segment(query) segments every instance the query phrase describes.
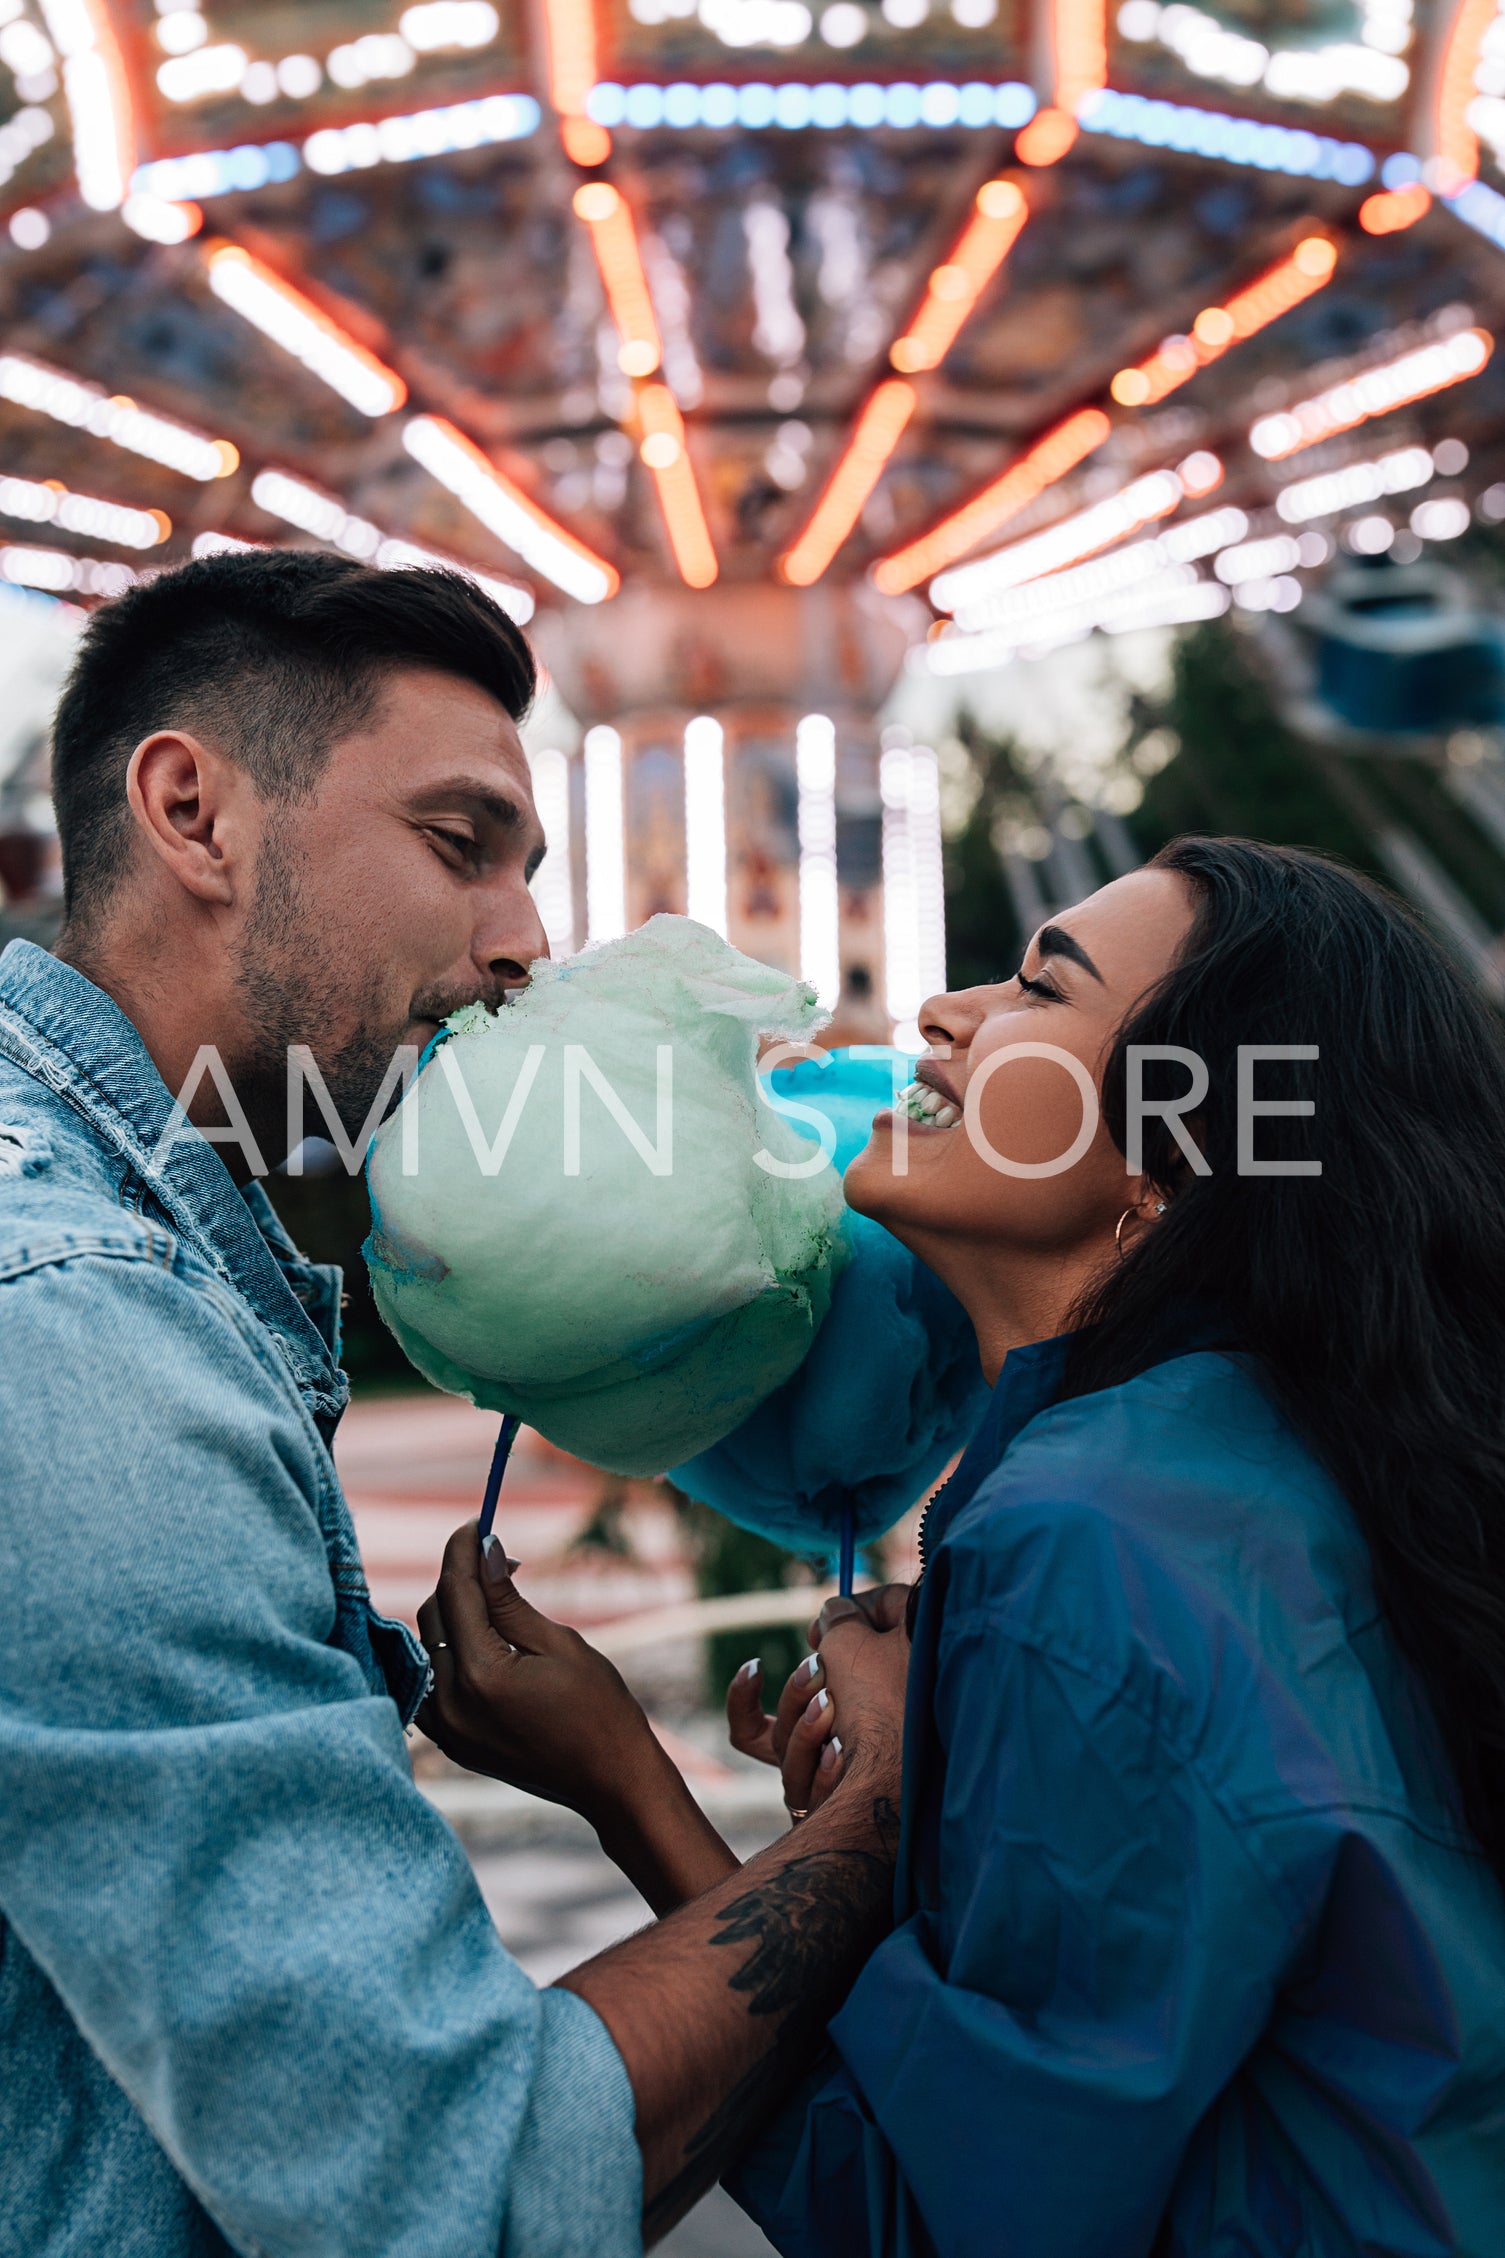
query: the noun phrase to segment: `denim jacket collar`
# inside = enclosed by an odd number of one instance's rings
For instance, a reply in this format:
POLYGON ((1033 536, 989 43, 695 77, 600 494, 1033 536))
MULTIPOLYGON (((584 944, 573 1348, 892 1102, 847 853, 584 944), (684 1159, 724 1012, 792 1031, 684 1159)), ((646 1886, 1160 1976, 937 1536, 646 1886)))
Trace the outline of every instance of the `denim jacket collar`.
POLYGON ((193 1253, 240 1294, 276 1341, 301 1392, 328 1435, 348 1399, 347 1383, 338 1366, 338 1273, 303 1261, 258 1183, 240 1193, 214 1146, 186 1123, 159 1168, 152 1159, 175 1103, 134 1025, 101 988, 33 943, 15 939, 0 956, 0 1046, 65 1101, 122 1158, 193 1253))

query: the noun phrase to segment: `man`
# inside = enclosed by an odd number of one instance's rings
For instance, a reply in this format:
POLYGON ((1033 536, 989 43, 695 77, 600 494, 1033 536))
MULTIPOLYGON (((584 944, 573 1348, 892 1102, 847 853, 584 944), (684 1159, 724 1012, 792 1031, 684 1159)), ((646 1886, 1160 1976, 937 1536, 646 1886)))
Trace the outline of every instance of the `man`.
MULTIPOLYGON (((545 944, 526 883, 543 850, 516 724, 534 687, 530 654, 507 618, 457 575, 375 571, 323 555, 262 552, 187 565, 94 614, 56 718, 54 770, 67 914, 57 958, 15 942, 0 963, 0 1401, 8 1482, 0 1522, 0 2253, 177 2258, 217 2251, 615 2257, 686 2207, 789 2079, 887 1919, 897 1750, 891 1731, 861 1731, 860 1659, 873 1635, 855 1627, 847 1774, 807 1824, 739 1872, 652 1753, 599 1792, 602 1832, 663 1907, 705 1892, 656 1928, 538 1993, 497 1941, 457 1842, 413 1787, 402 1737, 430 1682, 418 1641, 373 1613, 328 1447, 347 1392, 338 1365, 338 1277, 299 1258, 254 1179, 303 1131, 285 1098, 289 1047, 304 1045, 348 1138, 381 1112, 394 1053, 415 1050, 463 1002, 505 1003, 545 944)), ((487 1640, 525 1716, 572 1654, 519 1600, 497 1555, 483 1573, 473 1530, 452 1546, 440 1602, 468 1665, 487 1640)))

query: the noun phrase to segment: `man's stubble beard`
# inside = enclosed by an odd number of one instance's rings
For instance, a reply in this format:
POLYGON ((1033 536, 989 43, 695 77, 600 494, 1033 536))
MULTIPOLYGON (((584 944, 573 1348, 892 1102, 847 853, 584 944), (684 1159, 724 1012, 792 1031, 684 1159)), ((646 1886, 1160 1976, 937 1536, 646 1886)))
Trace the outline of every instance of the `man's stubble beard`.
MULTIPOLYGON (((232 1067, 233 1081, 264 1153, 280 1155, 285 1147, 289 1049, 302 1043, 311 1050, 348 1138, 361 1132, 414 1018, 437 1022, 477 999, 494 1008, 506 1001, 506 990, 477 979, 460 989, 433 987, 414 996, 400 1018, 388 1018, 379 994, 381 972, 373 966, 364 998, 350 970, 349 928, 333 936, 321 927, 311 903, 308 856, 297 840, 295 814, 278 810, 270 818, 258 853, 255 896, 245 924, 238 980, 248 1034, 245 1056, 232 1067), (330 1027, 350 1027, 355 1003, 353 1031, 332 1051, 327 1037, 330 1027)), ((306 1087, 301 1135, 327 1135, 329 1126, 306 1087)), ((399 1104, 405 1084, 395 1078, 382 1118, 399 1104)))
MULTIPOLYGON (((388 1021, 375 993, 361 997, 338 938, 322 928, 311 901, 307 856, 297 842, 292 817, 279 812, 270 818, 258 853, 255 896, 245 926, 237 981, 248 1031, 245 1054, 233 1067, 234 1084, 265 1152, 280 1154, 286 1142, 289 1051, 293 1045, 307 1045, 318 1064, 335 1110, 351 1138, 361 1129, 407 1030, 406 1018, 388 1021), (354 1028, 333 1051, 329 1046, 329 1029, 350 1027, 354 1003, 354 1028)), ((302 1134, 328 1135, 329 1125, 306 1090, 302 1134)), ((388 1111, 400 1100, 402 1084, 392 1090, 388 1111)))

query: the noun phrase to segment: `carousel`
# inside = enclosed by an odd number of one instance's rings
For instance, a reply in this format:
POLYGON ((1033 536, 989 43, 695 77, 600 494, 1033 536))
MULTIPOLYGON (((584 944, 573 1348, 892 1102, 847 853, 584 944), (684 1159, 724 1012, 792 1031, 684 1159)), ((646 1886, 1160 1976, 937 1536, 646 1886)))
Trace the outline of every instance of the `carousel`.
MULTIPOLYGON (((1505 288, 1505 12, 1487 0, 1227 0, 1219 13, 1169 0, 539 0, 302 0, 0 0, 0 177, 0 581, 36 612, 82 610, 161 566, 237 544, 321 544, 383 567, 438 560, 477 575, 533 637, 570 726, 532 754, 551 849, 540 892, 556 952, 686 909, 751 953, 805 974, 851 1038, 903 1030, 944 972, 937 761, 929 746, 881 717, 900 673, 960 682, 1096 633, 1295 610, 1318 590, 1362 700, 1376 621, 1341 585, 1381 554, 1448 609, 1446 543, 1474 521, 1505 517, 1499 332, 1505 288)), ((1101 863, 1133 860, 1124 825, 1110 803, 1088 810, 1101 863)))

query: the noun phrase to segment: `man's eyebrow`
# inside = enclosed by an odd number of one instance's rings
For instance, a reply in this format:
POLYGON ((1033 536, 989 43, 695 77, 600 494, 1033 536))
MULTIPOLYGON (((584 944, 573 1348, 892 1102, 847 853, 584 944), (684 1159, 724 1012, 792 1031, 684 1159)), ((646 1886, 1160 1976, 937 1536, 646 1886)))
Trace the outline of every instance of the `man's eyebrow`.
POLYGON ((1080 943, 1065 929, 1049 923, 1041 929, 1037 937, 1036 945, 1041 958, 1063 957, 1080 965, 1100 984, 1104 984, 1102 975, 1080 943))
POLYGON ((441 803, 468 802, 479 813, 503 829, 516 830, 527 821, 519 801, 499 790, 493 781, 461 776, 446 779, 422 789, 416 796, 416 806, 429 807, 441 803))

